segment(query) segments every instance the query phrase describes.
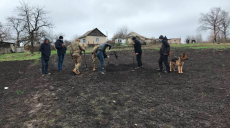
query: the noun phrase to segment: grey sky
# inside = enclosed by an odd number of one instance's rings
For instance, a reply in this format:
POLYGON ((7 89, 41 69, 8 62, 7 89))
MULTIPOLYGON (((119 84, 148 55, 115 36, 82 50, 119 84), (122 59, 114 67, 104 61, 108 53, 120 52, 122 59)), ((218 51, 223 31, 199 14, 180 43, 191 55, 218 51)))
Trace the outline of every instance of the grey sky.
MULTIPOLYGON (((55 24, 54 33, 59 33, 61 32, 65 34, 65 39, 72 39, 75 34, 81 35, 85 33, 85 32, 94 28, 101 30, 105 35, 107 30, 109 38, 111 38, 118 28, 126 25, 132 30, 148 38, 153 37, 158 38, 161 34, 165 35, 169 38, 177 38, 181 36, 183 43, 185 35, 196 35, 197 33, 196 29, 199 26, 198 21, 201 12, 205 13, 209 11, 211 7, 220 7, 224 10, 230 12, 230 0, 162 0, 24 0, 31 5, 35 5, 44 6, 47 10, 52 12, 48 16, 52 18, 53 23, 55 24)), ((0 22, 6 23, 6 17, 13 15, 14 8, 19 5, 19 0, 0 0, 0 22)), ((209 35, 209 31, 205 33, 202 33, 204 40, 209 35)))

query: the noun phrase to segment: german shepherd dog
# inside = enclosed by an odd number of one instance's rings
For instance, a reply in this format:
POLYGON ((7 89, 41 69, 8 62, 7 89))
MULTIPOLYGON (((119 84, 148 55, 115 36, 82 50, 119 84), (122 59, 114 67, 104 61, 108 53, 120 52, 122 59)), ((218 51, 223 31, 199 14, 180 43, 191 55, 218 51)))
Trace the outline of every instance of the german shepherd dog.
POLYGON ((184 64, 184 60, 188 60, 188 58, 184 52, 181 57, 177 57, 173 58, 170 62, 170 71, 173 71, 171 70, 176 71, 175 69, 177 65, 178 67, 178 71, 181 75, 183 73, 182 70, 184 64))

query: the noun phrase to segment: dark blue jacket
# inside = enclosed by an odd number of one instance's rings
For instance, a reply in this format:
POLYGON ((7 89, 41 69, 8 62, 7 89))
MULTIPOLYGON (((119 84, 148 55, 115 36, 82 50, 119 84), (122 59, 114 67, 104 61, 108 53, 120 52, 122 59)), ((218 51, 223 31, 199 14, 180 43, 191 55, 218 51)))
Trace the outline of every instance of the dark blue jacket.
POLYGON ((64 46, 65 47, 62 46, 63 42, 64 41, 58 40, 55 42, 55 46, 57 50, 57 54, 60 55, 66 54, 66 47, 64 46))
POLYGON ((46 39, 45 38, 44 43, 41 44, 39 50, 40 52, 41 50, 41 58, 44 59, 49 59, 50 55, 51 55, 51 51, 50 44, 45 43, 45 41, 49 39, 46 39))
POLYGON ((142 52, 141 45, 141 44, 137 39, 133 42, 135 42, 134 47, 135 53, 141 53, 142 52))

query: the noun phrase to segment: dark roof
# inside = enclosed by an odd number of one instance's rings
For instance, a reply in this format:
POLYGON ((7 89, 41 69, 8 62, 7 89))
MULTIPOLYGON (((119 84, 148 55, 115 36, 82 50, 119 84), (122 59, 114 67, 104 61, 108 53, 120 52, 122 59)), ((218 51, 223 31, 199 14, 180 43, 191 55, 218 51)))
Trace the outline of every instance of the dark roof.
POLYGON ((0 44, 3 43, 10 44, 14 44, 16 43, 8 42, 3 42, 5 41, 1 42, 0 40, 0 44))
POLYGON ((101 34, 102 35, 106 37, 108 37, 102 33, 99 29, 95 28, 95 29, 88 31, 86 33, 79 37, 79 39, 83 38, 89 35, 94 31, 98 30, 101 34))

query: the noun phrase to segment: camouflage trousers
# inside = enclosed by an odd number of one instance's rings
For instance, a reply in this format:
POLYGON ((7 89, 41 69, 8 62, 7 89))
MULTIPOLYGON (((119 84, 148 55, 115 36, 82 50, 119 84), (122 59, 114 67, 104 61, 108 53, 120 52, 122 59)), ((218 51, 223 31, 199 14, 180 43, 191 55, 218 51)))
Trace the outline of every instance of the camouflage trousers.
POLYGON ((74 71, 75 69, 78 73, 79 72, 79 68, 81 64, 81 58, 80 54, 78 54, 72 57, 72 58, 75 63, 75 66, 74 71))
POLYGON ((94 54, 92 54, 92 59, 93 69, 97 68, 95 66, 96 57, 98 57, 94 54))

